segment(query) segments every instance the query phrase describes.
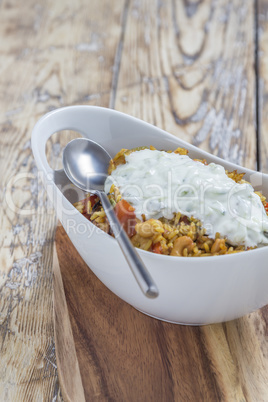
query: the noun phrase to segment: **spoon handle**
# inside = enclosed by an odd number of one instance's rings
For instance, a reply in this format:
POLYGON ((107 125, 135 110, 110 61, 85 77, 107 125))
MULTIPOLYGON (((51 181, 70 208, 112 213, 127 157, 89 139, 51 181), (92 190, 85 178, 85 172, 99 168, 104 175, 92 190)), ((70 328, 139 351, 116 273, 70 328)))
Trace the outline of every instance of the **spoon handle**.
POLYGON ((105 192, 101 191, 97 191, 105 212, 110 224, 115 237, 118 242, 125 257, 133 273, 135 278, 141 289, 147 297, 152 298, 157 297, 159 293, 158 289, 151 276, 147 269, 143 263, 136 250, 132 244, 126 233, 123 229, 115 213, 105 192))

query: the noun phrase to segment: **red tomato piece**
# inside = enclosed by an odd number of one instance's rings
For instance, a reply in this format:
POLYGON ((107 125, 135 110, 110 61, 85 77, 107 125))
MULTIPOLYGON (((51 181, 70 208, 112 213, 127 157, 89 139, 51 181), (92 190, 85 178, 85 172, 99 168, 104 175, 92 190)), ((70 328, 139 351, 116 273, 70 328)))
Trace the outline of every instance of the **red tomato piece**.
POLYGON ((190 222, 189 218, 188 217, 184 215, 184 216, 181 217, 179 222, 184 222, 185 224, 189 224, 190 222))
POLYGON ((162 249, 161 244, 162 243, 158 242, 156 243, 152 246, 152 250, 153 252, 158 254, 162 254, 162 249))
POLYGON ((129 204, 126 200, 122 199, 116 205, 114 209, 115 212, 124 230, 125 230, 129 237, 133 236, 135 233, 135 226, 137 222, 134 208, 129 204))
POLYGON ((91 204, 91 207, 92 209, 98 200, 98 196, 96 195, 89 195, 84 199, 82 200, 83 204, 83 212, 81 212, 85 215, 87 215, 91 212, 89 211, 87 211, 87 204, 89 200, 91 204))

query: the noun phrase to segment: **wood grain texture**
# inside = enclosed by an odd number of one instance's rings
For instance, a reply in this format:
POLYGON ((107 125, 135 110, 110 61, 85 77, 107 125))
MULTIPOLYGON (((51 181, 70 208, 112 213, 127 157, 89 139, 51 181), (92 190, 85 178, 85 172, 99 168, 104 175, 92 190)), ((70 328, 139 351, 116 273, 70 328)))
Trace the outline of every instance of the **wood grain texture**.
POLYGON ((59 293, 63 283, 68 309, 63 303, 57 305, 57 312, 63 317, 58 323, 58 331, 66 338, 64 342, 56 343, 58 363, 64 373, 62 377, 63 387, 68 390, 71 385, 68 380, 68 372, 74 359, 71 354, 66 354, 65 344, 74 344, 82 380, 82 388, 77 387, 77 392, 84 392, 87 401, 157 401, 161 402, 180 401, 266 401, 268 397, 268 351, 267 329, 268 307, 237 320, 228 323, 198 327, 175 325, 156 320, 140 313, 113 294, 100 282, 83 261, 74 248, 63 228, 59 226, 56 235, 56 243, 60 266, 53 266, 62 275, 55 275, 55 288, 59 293), (65 330, 69 316, 73 335, 68 336, 65 330))
MULTIPOLYGON (((48 202, 31 153, 30 138, 33 126, 43 114, 58 107, 71 104, 88 104, 108 106, 113 92, 112 86, 116 51, 121 36, 121 16, 125 1, 92 1, 80 0, 76 2, 44 0, 37 2, 30 0, 23 2, 3 0, 0 4, 0 139, 1 204, 0 219, 1 224, 0 275, 0 401, 51 401, 61 400, 56 362, 53 323, 52 288, 52 251, 56 223, 54 211, 48 202)), ((50 163, 56 159, 62 146, 62 140, 50 144, 50 163)))
POLYGON ((258 79, 259 91, 258 95, 259 107, 258 111, 259 119, 259 125, 260 147, 259 153, 260 161, 260 167, 263 172, 268 173, 268 3, 264 0, 258 0, 257 4, 258 8, 257 12, 258 12, 257 18, 258 28, 258 55, 259 59, 258 68, 258 79))
POLYGON ((53 284, 54 316, 55 338, 55 342, 59 347, 56 348, 57 361, 62 362, 58 368, 58 372, 61 384, 61 391, 65 401, 81 402, 85 401, 85 397, 81 379, 81 375, 77 358, 76 353, 72 330, 70 323, 69 315, 62 280, 56 249, 54 245, 53 258, 53 284))
MULTIPOLYGON (((20 2, 13 0, 0 0, 0 144, 1 200, 0 221, 1 225, 0 254, 0 399, 5 401, 40 400, 61 400, 55 354, 52 307, 52 267, 53 241, 56 224, 54 212, 47 200, 32 157, 30 145, 30 134, 35 123, 43 114, 58 107, 74 104, 86 104, 112 107, 150 122, 226 159, 254 168, 256 159, 254 120, 255 85, 254 72, 254 0, 153 1, 149 0, 79 0, 75 2, 46 0, 20 2)), ((221 326, 182 331, 182 339, 194 338, 194 349, 188 352, 193 358, 193 369, 208 394, 221 397, 218 388, 228 400, 267 400, 267 311, 263 310, 238 321, 221 326), (212 377, 208 378, 197 362, 197 356, 204 355, 213 362, 212 377), (229 352, 225 355, 221 354, 222 349, 229 352)), ((260 147, 263 167, 267 169, 267 140, 265 135, 267 123, 267 13, 265 0, 256 0, 259 6, 260 42, 260 95, 262 135, 260 147)), ((49 145, 49 162, 56 167, 63 142, 73 134, 68 133, 64 140, 57 135, 49 145)), ((176 353, 185 353, 177 337, 176 348, 168 351, 169 359, 176 353)), ((105 385, 97 382, 93 387, 97 394, 105 385)), ((167 337, 175 338, 166 325, 164 332, 167 337)), ((190 384, 187 396, 195 392, 190 384)), ((170 379, 177 375, 170 371, 170 379)), ((185 367, 180 372, 183 378, 185 367)))
POLYGON ((225 159, 255 168, 255 147, 256 143, 254 122, 255 90, 254 61, 254 2, 241 0, 197 1, 179 1, 169 0, 160 2, 144 1, 130 1, 128 13, 115 107, 120 110, 136 116, 154 124, 225 159))

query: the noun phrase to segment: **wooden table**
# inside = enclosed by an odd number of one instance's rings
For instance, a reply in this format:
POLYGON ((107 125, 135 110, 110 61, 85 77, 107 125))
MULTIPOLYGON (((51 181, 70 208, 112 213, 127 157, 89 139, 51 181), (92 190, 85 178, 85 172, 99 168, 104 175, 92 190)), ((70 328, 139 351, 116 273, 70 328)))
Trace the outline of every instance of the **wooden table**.
MULTIPOLYGON (((98 0, 58 1, 46 0, 21 2, 2 0, 0 4, 0 128, 1 200, 0 303, 0 401, 51 401, 61 400, 55 353, 52 312, 52 255, 56 218, 41 185, 31 152, 30 137, 34 124, 46 112, 65 105, 86 104, 114 108, 147 121, 223 158, 251 168, 268 171, 268 148, 268 6, 266 0, 161 0, 98 0)), ((219 400, 231 400, 268 401, 268 357, 267 318, 261 310, 233 322, 200 328, 201 335, 210 339, 210 350, 217 362, 217 349, 222 341, 227 342, 229 351, 225 361, 218 361, 216 369, 221 377, 221 389, 219 400)), ((53 167, 58 163, 60 150, 69 137, 67 132, 64 141, 55 136, 50 144, 50 162, 53 167)), ((199 400, 206 400, 201 388, 199 400)), ((190 400, 196 400, 190 392, 190 400)))

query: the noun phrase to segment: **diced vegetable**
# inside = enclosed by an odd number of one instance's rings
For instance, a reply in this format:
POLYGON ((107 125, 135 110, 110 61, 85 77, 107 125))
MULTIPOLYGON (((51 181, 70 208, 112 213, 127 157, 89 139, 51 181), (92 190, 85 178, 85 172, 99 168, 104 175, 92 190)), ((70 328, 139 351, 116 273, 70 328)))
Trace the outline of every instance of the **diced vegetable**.
POLYGON ((97 195, 89 195, 83 200, 82 201, 83 205, 83 209, 82 213, 85 215, 91 214, 92 210, 92 209, 99 199, 97 195))
POLYGON ((152 250, 153 252, 158 254, 162 254, 162 249, 161 244, 162 243, 158 242, 156 243, 152 246, 152 250))
POLYGON ((114 209, 117 216, 122 226, 126 232, 129 236, 130 237, 134 235, 135 233, 135 226, 137 222, 134 208, 129 204, 126 200, 122 199, 116 205, 114 209))

